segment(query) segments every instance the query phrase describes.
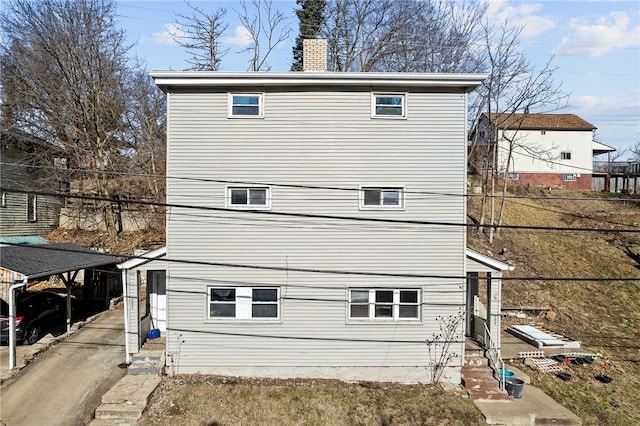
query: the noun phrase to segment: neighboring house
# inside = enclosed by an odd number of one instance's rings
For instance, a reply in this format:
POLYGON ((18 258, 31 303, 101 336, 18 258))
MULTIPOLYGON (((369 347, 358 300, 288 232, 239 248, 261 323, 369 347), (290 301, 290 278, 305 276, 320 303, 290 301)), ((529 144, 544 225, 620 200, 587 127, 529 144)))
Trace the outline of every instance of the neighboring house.
MULTIPOLYGON (((167 171, 167 257, 143 256, 166 262, 166 343, 168 372, 274 377, 315 377, 406 382, 431 382, 442 351, 447 353, 442 379, 460 384, 467 321, 472 311, 467 296, 467 273, 492 271, 488 275, 489 314, 484 316, 493 337, 499 339, 500 273, 509 266, 496 261, 486 262, 466 250, 466 96, 485 76, 464 74, 350 73, 315 72, 285 73, 167 72, 150 74, 168 98, 167 171)), ((143 323, 135 296, 130 298, 126 312, 129 330, 140 329, 143 323)), ((143 286, 135 264, 120 266, 129 278, 127 294, 132 295, 143 286)), ((140 342, 131 342, 128 351, 135 353, 140 342)))
POLYGON ((52 153, 51 161, 44 163, 34 154, 39 150, 47 150, 54 152, 50 145, 41 139, 16 130, 2 128, 0 134, 0 239, 7 237, 30 236, 45 235, 58 226, 59 216, 62 203, 62 198, 46 195, 39 195, 31 192, 51 192, 60 189, 58 181, 52 186, 51 181, 43 179, 51 174, 51 170, 42 166, 50 167, 54 165, 54 159, 52 153))
POLYGON ((496 168, 501 179, 505 177, 514 184, 538 187, 554 187, 572 189, 592 189, 593 156, 616 150, 593 140, 593 135, 596 127, 574 114, 493 114, 483 113, 471 135, 475 150, 470 159, 479 173, 486 169, 492 157, 492 149, 497 144, 496 168))

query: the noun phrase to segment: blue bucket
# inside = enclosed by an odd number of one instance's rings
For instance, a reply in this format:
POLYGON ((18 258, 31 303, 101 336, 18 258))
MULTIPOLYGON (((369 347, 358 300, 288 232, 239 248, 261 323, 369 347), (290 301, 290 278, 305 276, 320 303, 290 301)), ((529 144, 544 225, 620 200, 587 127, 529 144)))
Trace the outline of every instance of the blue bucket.
POLYGON ((498 373, 500 377, 504 377, 506 379, 513 378, 515 377, 515 373, 513 371, 506 369, 500 369, 499 368, 498 373))
POLYGON ((148 338, 151 339, 155 339, 160 337, 160 330, 158 329, 151 329, 148 334, 148 338))

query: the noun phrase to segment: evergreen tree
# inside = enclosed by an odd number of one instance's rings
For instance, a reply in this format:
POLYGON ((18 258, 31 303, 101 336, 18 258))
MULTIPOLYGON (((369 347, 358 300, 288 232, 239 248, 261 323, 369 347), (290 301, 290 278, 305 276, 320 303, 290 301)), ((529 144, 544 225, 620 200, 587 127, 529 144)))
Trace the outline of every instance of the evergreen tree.
POLYGON ((303 71, 303 39, 316 38, 320 32, 324 19, 323 13, 327 2, 326 0, 296 0, 296 2, 301 8, 296 10, 296 14, 299 20, 299 27, 300 33, 296 39, 296 43, 293 49, 293 63, 291 67, 291 71, 303 71))

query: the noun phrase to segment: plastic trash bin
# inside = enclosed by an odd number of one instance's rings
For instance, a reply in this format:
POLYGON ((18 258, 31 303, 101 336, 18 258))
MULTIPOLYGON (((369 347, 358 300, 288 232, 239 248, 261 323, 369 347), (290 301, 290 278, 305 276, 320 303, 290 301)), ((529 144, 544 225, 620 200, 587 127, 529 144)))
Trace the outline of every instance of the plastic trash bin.
POLYGON ((514 377, 512 378, 505 378, 505 385, 507 392, 511 397, 516 398, 521 398, 522 396, 524 385, 525 384, 523 380, 514 377))

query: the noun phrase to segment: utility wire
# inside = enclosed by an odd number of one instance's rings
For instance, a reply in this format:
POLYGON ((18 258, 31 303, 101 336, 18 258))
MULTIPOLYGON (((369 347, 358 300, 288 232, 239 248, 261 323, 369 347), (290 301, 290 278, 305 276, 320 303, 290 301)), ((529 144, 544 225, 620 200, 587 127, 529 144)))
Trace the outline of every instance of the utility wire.
POLYGON ((640 233, 640 229, 618 229, 596 228, 561 227, 536 226, 528 225, 511 225, 463 223, 416 220, 390 219, 377 218, 303 213, 282 212, 269 210, 243 209, 237 209, 221 207, 201 206, 173 203, 164 203, 148 201, 126 200, 103 197, 74 195, 52 192, 20 190, 0 187, 0 191, 38 195, 44 196, 63 197, 77 199, 108 202, 116 204, 132 204, 148 206, 189 209, 210 211, 244 213, 248 214, 289 217, 298 217, 312 219, 347 220, 356 222, 371 223, 406 224, 417 225, 451 227, 508 229, 556 231, 607 233, 640 233))
MULTIPOLYGON (((155 179, 178 180, 208 183, 207 182, 231 185, 260 186, 264 186, 307 189, 330 190, 350 192, 360 192, 362 188, 322 185, 298 184, 292 184, 269 182, 263 182, 236 180, 230 180, 207 178, 201 178, 140 173, 108 171, 93 169, 71 168, 61 170, 59 167, 49 166, 34 166, 25 164, 6 162, 0 162, 0 165, 4 166, 27 167, 32 169, 53 170, 66 173, 72 172, 90 174, 98 174, 122 177, 139 177, 155 179)), ((454 197, 483 197, 490 198, 556 200, 581 201, 609 201, 636 202, 640 203, 640 197, 636 198, 606 197, 555 197, 516 195, 505 195, 469 194, 426 191, 405 191, 405 194, 413 194, 433 196, 454 197)))
MULTIPOLYGON (((302 268, 264 265, 241 264, 237 263, 204 261, 168 258, 164 257, 160 258, 147 257, 143 255, 133 255, 109 253, 111 256, 129 259, 150 260, 159 260, 172 263, 205 266, 221 267, 238 269, 255 270, 263 270, 289 272, 295 272, 315 274, 358 276, 386 277, 397 278, 417 278, 451 280, 466 280, 470 277, 457 275, 425 274, 411 274, 403 273, 336 270, 313 268, 302 268)), ((579 281, 602 282, 635 281, 640 281, 640 277, 617 277, 613 278, 599 277, 501 277, 501 281, 553 281, 574 282, 579 281)), ((35 246, 39 249, 87 254, 86 249, 85 251, 68 248, 52 247, 47 247, 47 243, 35 246)), ((24 244, 14 243, 2 243, 8 246, 24 246, 24 244)))

